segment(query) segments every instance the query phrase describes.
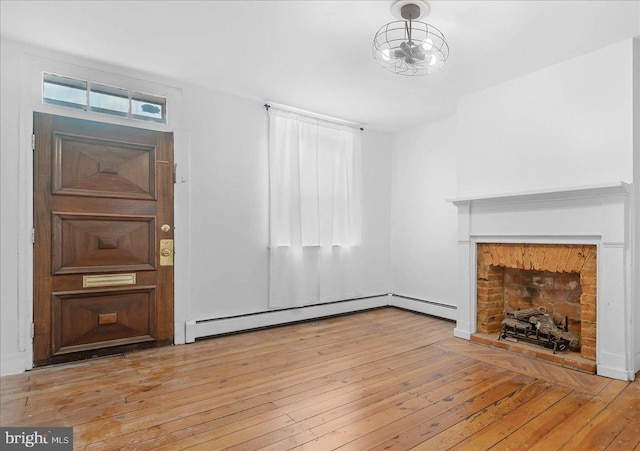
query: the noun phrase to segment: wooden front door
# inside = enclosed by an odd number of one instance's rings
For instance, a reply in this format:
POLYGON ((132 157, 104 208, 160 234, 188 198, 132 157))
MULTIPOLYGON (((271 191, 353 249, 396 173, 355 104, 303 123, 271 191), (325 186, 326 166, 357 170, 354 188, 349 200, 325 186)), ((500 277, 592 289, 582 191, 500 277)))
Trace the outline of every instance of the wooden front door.
POLYGON ((142 347, 173 343, 173 134, 43 114, 35 112, 34 123, 34 358, 35 366, 121 352, 142 347))

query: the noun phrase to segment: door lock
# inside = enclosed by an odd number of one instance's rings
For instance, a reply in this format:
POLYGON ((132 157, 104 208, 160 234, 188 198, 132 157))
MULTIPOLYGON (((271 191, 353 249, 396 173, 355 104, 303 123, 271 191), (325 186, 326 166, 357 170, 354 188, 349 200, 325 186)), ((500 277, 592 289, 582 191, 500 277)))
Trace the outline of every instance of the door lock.
POLYGON ((174 254, 174 246, 173 239, 161 239, 160 242, 160 266, 173 266, 174 262, 173 256, 174 254))

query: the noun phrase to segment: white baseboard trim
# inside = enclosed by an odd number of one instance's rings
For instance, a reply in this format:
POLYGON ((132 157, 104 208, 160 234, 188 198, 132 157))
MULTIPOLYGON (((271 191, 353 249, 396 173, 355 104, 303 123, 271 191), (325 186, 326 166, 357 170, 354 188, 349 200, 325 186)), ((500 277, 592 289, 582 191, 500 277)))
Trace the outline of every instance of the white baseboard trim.
POLYGON ((457 316, 457 311, 456 307, 447 305, 403 296, 393 294, 388 305, 408 310, 451 320, 455 320, 457 316))
POLYGON ((8 375, 17 374, 24 372, 27 368, 25 360, 26 356, 24 352, 17 352, 19 353, 6 354, 2 354, 0 362, 0 376, 4 376, 8 375))
POLYGON ((349 313, 374 308, 389 306, 400 308, 452 320, 456 320, 456 307, 428 301, 391 294, 363 298, 275 311, 271 311, 225 318, 187 321, 185 327, 186 343, 192 343, 198 338, 248 330, 341 314, 349 313))
POLYGON ((601 376, 616 379, 627 381, 633 381, 635 378, 635 373, 630 370, 622 370, 601 365, 597 365, 597 369, 596 373, 601 376))
POLYGON ((196 320, 186 321, 185 332, 186 343, 193 343, 197 338, 272 326, 323 317, 354 312, 374 308, 389 306, 390 300, 389 295, 385 295, 310 306, 244 315, 234 317, 204 320, 196 320))
POLYGON ((185 332, 186 328, 185 325, 185 321, 175 321, 174 324, 174 344, 176 345, 185 344, 185 332))
POLYGON ((461 338, 466 340, 470 340, 471 335, 468 331, 459 329, 458 328, 454 328, 454 336, 458 338, 461 338))

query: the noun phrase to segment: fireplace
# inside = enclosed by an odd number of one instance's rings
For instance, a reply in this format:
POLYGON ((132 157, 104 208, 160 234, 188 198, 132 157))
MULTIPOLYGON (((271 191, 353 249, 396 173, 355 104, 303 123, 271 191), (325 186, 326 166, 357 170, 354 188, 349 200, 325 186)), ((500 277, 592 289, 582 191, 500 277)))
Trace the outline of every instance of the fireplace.
POLYGON ((629 228, 629 208, 630 185, 621 182, 595 186, 499 195, 451 199, 458 208, 458 254, 460 281, 458 288, 457 324, 453 334, 457 337, 481 342, 498 341, 498 347, 511 351, 521 351, 534 359, 549 354, 548 361, 618 379, 633 380, 640 364, 640 307, 632 303, 631 247, 629 228), (540 307, 580 336, 580 350, 568 357, 545 349, 532 351, 520 343, 498 340, 506 311, 540 307), (565 365, 564 360, 580 360, 576 366, 565 365))
MULTIPOLYGON (((477 333, 498 339, 504 330, 510 332, 513 319, 506 318, 505 312, 527 312, 531 311, 547 313, 550 320, 559 325, 566 326, 567 334, 580 338, 576 346, 565 346, 584 358, 596 362, 596 350, 597 250, 596 245, 513 243, 478 243, 476 251, 477 259, 476 282, 477 306, 477 333)), ((550 347, 556 353, 557 343, 563 343, 552 336, 535 339, 538 335, 534 325, 527 325, 526 316, 524 323, 529 332, 502 334, 502 338, 511 338, 511 342, 527 342, 550 347), (556 343, 555 348, 550 342, 556 343)), ((585 371, 595 371, 595 363, 591 365, 576 358, 545 357, 551 353, 537 353, 539 357, 585 371)), ((503 345, 515 351, 527 348, 503 345)), ((475 339, 487 343, 486 339, 475 339)))

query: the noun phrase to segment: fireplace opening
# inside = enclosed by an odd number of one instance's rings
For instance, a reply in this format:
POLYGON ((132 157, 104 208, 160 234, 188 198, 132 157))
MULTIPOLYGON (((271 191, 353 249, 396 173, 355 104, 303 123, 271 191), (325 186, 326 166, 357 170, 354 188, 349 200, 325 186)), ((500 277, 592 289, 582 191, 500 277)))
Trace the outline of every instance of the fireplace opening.
POLYGON ((579 273, 561 273, 546 271, 536 271, 511 268, 503 268, 504 306, 504 318, 501 322, 502 330, 500 338, 515 341, 521 340, 549 348, 555 352, 569 349, 580 352, 581 315, 580 300, 582 293, 579 273))
POLYGON ((542 307, 549 314, 556 324, 564 324, 568 322, 568 330, 577 334, 581 333, 581 311, 580 298, 582 294, 582 287, 580 281, 580 274, 574 273, 562 273, 546 271, 537 271, 508 268, 504 268, 504 293, 505 311, 515 311, 542 307))
POLYGON ((550 357, 544 359, 559 363, 578 357, 591 361, 588 365, 579 365, 579 369, 595 370, 596 343, 596 245, 482 243, 477 245, 477 334, 483 335, 482 342, 487 336, 494 342, 500 340, 519 344, 515 346, 505 343, 495 346, 517 351, 524 348, 526 354, 537 357, 547 354, 535 351, 535 345, 546 348, 554 355, 569 353, 568 357, 550 357), (521 342, 534 347, 533 352, 526 347, 520 346, 521 342))

